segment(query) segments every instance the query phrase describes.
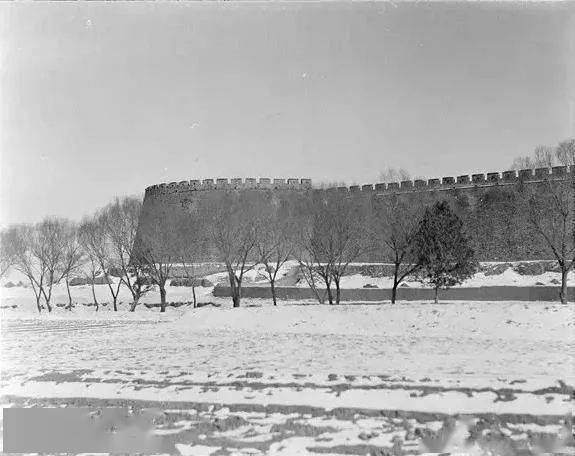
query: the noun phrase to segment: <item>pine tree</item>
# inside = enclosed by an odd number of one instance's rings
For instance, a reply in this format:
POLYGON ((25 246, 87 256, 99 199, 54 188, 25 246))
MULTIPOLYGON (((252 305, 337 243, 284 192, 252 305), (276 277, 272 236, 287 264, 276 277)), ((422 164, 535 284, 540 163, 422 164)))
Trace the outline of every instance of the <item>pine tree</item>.
POLYGON ((439 289, 447 289, 466 280, 476 272, 477 264, 474 251, 469 238, 464 233, 462 221, 450 208, 446 201, 442 201, 426 209, 417 233, 414 247, 418 262, 422 265, 421 274, 426 282, 430 283, 435 289, 435 301, 437 304, 439 289))

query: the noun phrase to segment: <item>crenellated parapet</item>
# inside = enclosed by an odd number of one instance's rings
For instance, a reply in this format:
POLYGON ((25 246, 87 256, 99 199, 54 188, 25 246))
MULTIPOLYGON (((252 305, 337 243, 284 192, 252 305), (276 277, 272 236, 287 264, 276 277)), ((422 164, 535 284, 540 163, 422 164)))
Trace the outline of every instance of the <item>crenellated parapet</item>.
MULTIPOLYGON (((519 182, 530 183, 544 182, 546 180, 561 180, 575 172, 575 167, 557 166, 550 168, 542 168, 517 170, 511 170, 500 172, 477 173, 468 175, 450 176, 439 178, 408 180, 397 182, 344 186, 326 190, 346 193, 400 193, 449 190, 515 184, 519 182)), ((312 179, 254 178, 217 178, 215 179, 194 180, 164 183, 150 186, 146 188, 146 194, 159 195, 185 193, 193 191, 234 190, 257 189, 282 190, 308 190, 312 188, 312 179)))
POLYGON ((272 179, 268 178, 244 178, 234 178, 230 179, 226 178, 218 178, 214 179, 194 180, 165 183, 150 186, 145 189, 147 195, 160 195, 186 193, 193 191, 235 190, 258 189, 285 190, 307 190, 312 188, 312 184, 311 179, 307 179, 289 178, 290 179, 276 178, 272 179))
POLYGON ((348 187, 339 187, 327 190, 341 192, 356 193, 402 193, 477 188, 516 184, 520 182, 529 183, 540 183, 549 180, 562 180, 575 173, 575 167, 557 166, 550 168, 526 169, 517 171, 513 170, 498 172, 479 173, 454 177, 450 176, 425 180, 420 179, 386 183, 368 184, 359 186, 355 185, 348 187))

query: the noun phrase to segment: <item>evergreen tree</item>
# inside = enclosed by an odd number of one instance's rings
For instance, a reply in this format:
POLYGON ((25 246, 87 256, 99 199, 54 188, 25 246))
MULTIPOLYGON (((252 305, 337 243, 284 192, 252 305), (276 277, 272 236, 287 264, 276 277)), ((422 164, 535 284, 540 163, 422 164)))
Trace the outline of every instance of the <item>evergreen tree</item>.
POLYGON ((446 289, 462 282, 474 274, 477 268, 474 251, 469 238, 464 233, 462 221, 450 208, 445 200, 427 208, 421 221, 414 245, 418 262, 421 266, 421 274, 425 281, 429 282, 435 289, 435 302, 437 303, 439 289, 446 289))

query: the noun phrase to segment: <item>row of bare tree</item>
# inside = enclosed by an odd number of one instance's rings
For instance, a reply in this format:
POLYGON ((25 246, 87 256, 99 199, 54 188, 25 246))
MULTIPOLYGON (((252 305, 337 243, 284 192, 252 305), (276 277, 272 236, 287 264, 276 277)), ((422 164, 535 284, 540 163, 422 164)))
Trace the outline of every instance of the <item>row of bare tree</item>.
POLYGON ((394 267, 393 303, 396 298, 397 288, 407 276, 416 272, 424 274, 437 290, 458 283, 473 273, 474 256, 461 221, 446 203, 416 204, 398 197, 374 200, 339 192, 319 191, 300 192, 222 191, 204 195, 186 211, 158 208, 143 217, 142 229, 134 257, 136 262, 155 266, 149 269, 160 289, 161 300, 165 300, 165 284, 174 265, 184 265, 207 255, 206 246, 212 246, 212 257, 225 264, 234 308, 240 306, 243 285, 246 273, 261 264, 271 288, 273 303, 277 305, 276 282, 283 265, 289 260, 296 260, 301 274, 319 302, 339 303, 341 298, 341 281, 351 264, 369 252, 379 254, 382 261, 392 260, 394 267), (429 252, 430 244, 437 249, 429 252))
POLYGON ((115 201, 78 223, 74 223, 66 219, 50 217, 36 224, 22 224, 9 227, 1 232, 0 254, 2 265, 2 275, 11 267, 25 275, 33 291, 39 313, 43 307, 52 312, 52 290, 55 285, 64 282, 68 293, 68 308, 72 308, 73 302, 70 287, 70 280, 80 278, 91 284, 94 303, 98 311, 99 305, 94 287, 99 277, 109 290, 114 310, 118 310, 118 297, 121 287, 125 286, 132 295, 131 311, 135 309, 141 297, 151 288, 152 282, 147 279, 147 265, 131 263, 132 250, 136 236, 141 207, 141 202, 138 198, 126 197, 115 201))

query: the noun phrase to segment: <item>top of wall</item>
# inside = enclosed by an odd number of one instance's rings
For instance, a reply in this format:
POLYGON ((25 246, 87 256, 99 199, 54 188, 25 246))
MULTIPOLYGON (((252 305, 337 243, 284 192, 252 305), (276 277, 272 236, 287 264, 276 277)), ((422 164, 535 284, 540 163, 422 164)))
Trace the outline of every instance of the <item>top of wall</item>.
POLYGON ((500 185, 507 185, 520 182, 531 183, 542 182, 546 180, 563 180, 571 173, 575 173, 575 167, 557 166, 550 168, 526 169, 517 171, 511 170, 500 173, 496 172, 483 173, 453 177, 446 177, 423 180, 408 180, 399 182, 358 185, 347 187, 337 187, 326 189, 330 191, 357 192, 399 193, 446 190, 461 188, 490 187, 500 185))
MULTIPOLYGON (((518 171, 512 170, 501 172, 494 172, 436 178, 425 180, 410 180, 398 182, 370 184, 328 188, 327 191, 356 192, 398 193, 459 189, 460 188, 489 187, 499 185, 506 185, 520 182, 531 183, 542 182, 546 180, 560 180, 575 172, 575 167, 557 166, 550 168, 522 169, 518 171)), ((238 189, 236 190, 250 189, 305 190, 312 189, 312 179, 302 179, 292 178, 288 179, 252 178, 235 178, 231 179, 223 178, 214 179, 194 180, 157 184, 146 188, 146 193, 153 194, 168 194, 192 191, 223 190, 238 189)))
POLYGON ((167 194, 191 191, 224 190, 230 190, 235 189, 239 190, 248 189, 275 189, 298 190, 306 190, 312 188, 312 184, 311 179, 299 179, 293 178, 287 179, 280 179, 260 178, 259 180, 254 178, 235 178, 231 179, 223 178, 214 179, 194 180, 166 183, 159 184, 150 186, 146 188, 146 193, 151 194, 167 194))

